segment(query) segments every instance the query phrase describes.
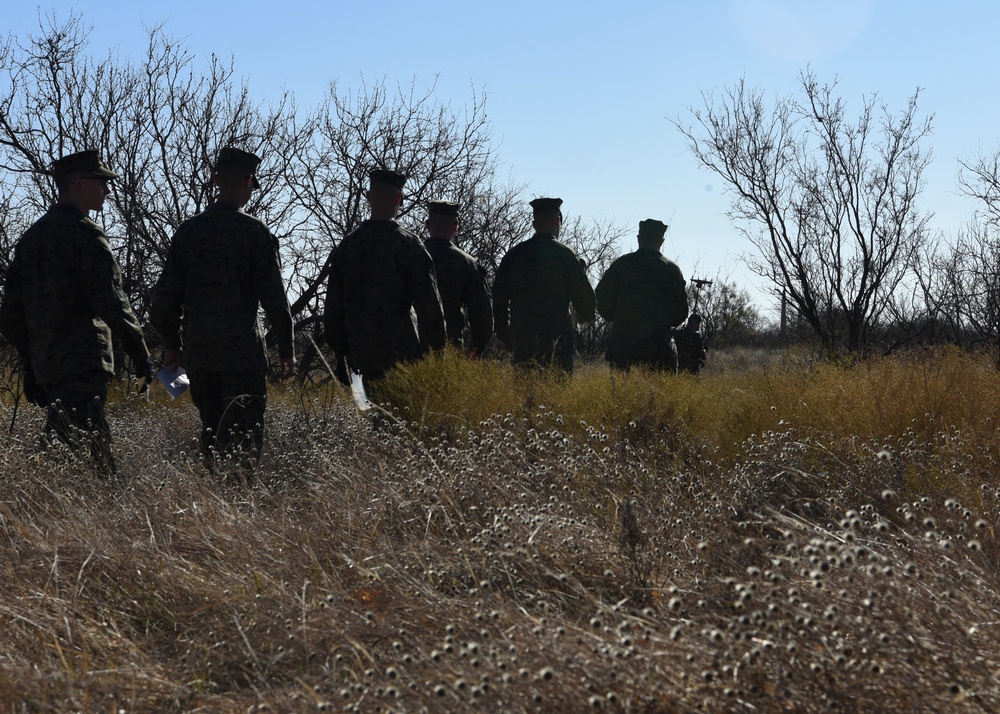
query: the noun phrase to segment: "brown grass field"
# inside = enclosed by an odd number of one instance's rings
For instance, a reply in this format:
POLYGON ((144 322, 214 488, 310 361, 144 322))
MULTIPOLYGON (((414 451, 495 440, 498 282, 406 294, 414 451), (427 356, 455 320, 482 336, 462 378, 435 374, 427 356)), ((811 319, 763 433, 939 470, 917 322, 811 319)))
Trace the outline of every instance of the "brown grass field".
MULTIPOLYGON (((582 712, 1000 712, 1000 437, 1000 374, 990 360, 945 349, 843 367, 784 357, 729 356, 698 377, 610 373, 603 365, 584 366, 568 380, 518 372, 492 362, 466 362, 452 353, 396 372, 381 395, 394 407, 362 415, 336 383, 273 386, 263 464, 254 482, 210 474, 197 459, 198 418, 187 396, 172 403, 156 388, 149 403, 135 396, 135 385, 119 385, 109 410, 121 474, 109 483, 63 453, 38 451, 42 411, 21 405, 0 455, 0 712, 582 712)), ((12 403, 7 399, 0 414, 11 425, 12 403)))

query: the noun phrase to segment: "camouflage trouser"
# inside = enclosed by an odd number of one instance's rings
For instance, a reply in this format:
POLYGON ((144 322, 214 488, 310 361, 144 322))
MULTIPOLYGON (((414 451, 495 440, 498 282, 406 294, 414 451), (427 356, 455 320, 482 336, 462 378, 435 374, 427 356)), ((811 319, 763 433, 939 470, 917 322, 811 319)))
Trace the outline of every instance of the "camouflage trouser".
POLYGON ((264 417, 266 406, 266 374, 262 372, 233 372, 189 371, 190 391, 192 399, 199 412, 202 423, 201 447, 207 462, 213 468, 221 465, 220 459, 228 457, 236 467, 254 467, 259 461, 263 443, 264 417))
POLYGON ((625 371, 635 367, 642 367, 646 369, 677 374, 677 357, 675 352, 671 350, 662 355, 654 357, 647 355, 635 355, 629 354, 612 356, 607 358, 612 368, 625 371))
POLYGON ((111 434, 105 411, 105 404, 111 376, 102 370, 94 370, 74 375, 56 382, 48 383, 42 387, 47 405, 45 432, 45 442, 50 445, 60 441, 73 451, 91 458, 101 472, 110 475, 115 472, 116 467, 111 448, 111 434))
POLYGON ((519 336, 511 340, 513 349, 512 363, 517 366, 522 366, 546 368, 555 367, 567 372, 572 372, 574 368, 574 356, 575 346, 572 332, 553 336, 531 334, 519 336))
POLYGON ((675 373, 677 369, 677 357, 676 346, 670 337, 657 334, 639 337, 617 333, 613 329, 606 357, 613 369, 628 370, 634 367, 643 367, 647 369, 675 373))
POLYGON ((674 340, 676 344, 678 359, 678 370, 696 374, 704 367, 707 356, 704 347, 704 342, 699 333, 686 330, 679 330, 675 332, 674 340))

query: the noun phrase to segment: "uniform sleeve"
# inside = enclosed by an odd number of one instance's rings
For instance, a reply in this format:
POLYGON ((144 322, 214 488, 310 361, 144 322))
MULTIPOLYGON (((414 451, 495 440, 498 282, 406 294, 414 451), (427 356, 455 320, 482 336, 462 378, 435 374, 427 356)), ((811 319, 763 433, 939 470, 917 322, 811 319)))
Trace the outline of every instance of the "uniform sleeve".
POLYGON ((27 358, 29 354, 29 348, 27 324, 24 309, 20 270, 20 262, 15 251, 14 257, 9 265, 5 280, 3 299, 0 303, 0 331, 4 336, 15 348, 23 358, 27 358))
POLYGON ((87 298, 94 311, 111 329, 113 334, 123 341, 129 357, 138 364, 145 362, 149 355, 139 323, 124 292, 121 273, 106 238, 101 234, 96 236, 91 245, 89 259, 82 260, 81 271, 82 283, 90 288, 87 298))
POLYGON ((605 273, 599 282, 595 290, 596 306, 597 311, 606 321, 613 322, 616 311, 617 297, 618 295, 617 272, 613 263, 605 273))
POLYGON ((150 323, 162 340, 165 349, 179 349, 181 345, 181 328, 183 297, 183 282, 181 278, 176 254, 177 236, 175 235, 168 253, 167 260, 154 288, 150 306, 150 323))
POLYGON ((468 315, 472 349, 478 354, 482 354, 488 344, 493 333, 493 314, 490 294, 485 270, 477 264, 476 269, 471 275, 464 299, 468 315))
POLYGON ((277 341, 280 358, 289 359, 294 357, 294 327, 281 270, 277 239, 265 229, 263 238, 256 243, 254 255, 254 288, 258 301, 263 308, 277 341))
POLYGON ((498 338, 505 343, 509 343, 509 322, 510 294, 509 271, 505 256, 498 267, 493 286, 493 312, 494 330, 498 338))
POLYGON ((325 341, 334 350, 338 357, 345 357, 349 355, 343 294, 343 287, 342 270, 336 248, 330 256, 331 269, 327 288, 323 320, 325 341))
POLYGON ((412 272, 410 278, 413 300, 413 305, 417 315, 420 341, 426 347, 432 349, 442 349, 446 341, 446 331, 443 310, 437 285, 436 275, 432 258, 420 242, 414 238, 413 243, 413 258, 410 262, 412 272))
POLYGON ((571 302, 579 320, 583 322, 592 322, 595 318, 596 300, 594 290, 589 281, 581 261, 575 260, 575 265, 571 275, 571 302))

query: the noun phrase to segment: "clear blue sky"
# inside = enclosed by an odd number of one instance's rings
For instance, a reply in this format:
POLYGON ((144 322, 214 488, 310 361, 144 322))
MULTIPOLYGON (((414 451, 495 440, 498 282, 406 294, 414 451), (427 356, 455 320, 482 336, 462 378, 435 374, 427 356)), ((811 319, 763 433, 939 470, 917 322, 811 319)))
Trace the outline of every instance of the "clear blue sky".
POLYGON ((718 178, 699 168, 668 118, 685 116, 688 107, 701 105, 701 95, 746 78, 749 84, 783 96, 797 90, 799 72, 809 64, 822 82, 840 78, 839 94, 856 108, 863 95, 875 93, 897 111, 919 85, 921 114, 934 114, 933 153, 922 206, 935 214, 934 229, 953 234, 975 205, 956 195, 957 157, 996 147, 1000 133, 995 74, 1000 66, 1000 4, 991 0, 939 2, 927 0, 726 0, 590 3, 511 0, 496 3, 301 0, 226 2, 178 0, 168 3, 103 1, 84 3, 6 3, 2 29, 20 35, 37 28, 39 10, 65 18, 72 8, 81 11, 97 55, 113 50, 129 56, 142 50, 145 27, 163 22, 168 33, 185 41, 196 55, 234 55, 237 73, 248 78, 254 95, 265 99, 287 88, 305 105, 317 102, 332 79, 343 87, 357 86, 361 77, 429 86, 437 75, 439 98, 459 106, 469 101, 473 87, 487 91, 487 108, 502 160, 533 195, 561 195, 569 213, 636 226, 643 218, 658 218, 671 224, 664 252, 679 262, 687 277, 713 277, 721 269, 756 295, 755 278, 739 265, 739 254, 753 248, 731 228, 725 216, 729 201, 718 178))

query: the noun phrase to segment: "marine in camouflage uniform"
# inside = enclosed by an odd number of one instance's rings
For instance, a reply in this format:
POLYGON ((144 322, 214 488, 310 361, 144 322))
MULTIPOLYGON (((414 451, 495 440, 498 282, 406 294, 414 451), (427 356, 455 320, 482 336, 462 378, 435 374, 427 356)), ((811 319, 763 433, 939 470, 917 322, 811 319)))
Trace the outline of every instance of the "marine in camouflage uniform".
POLYGON ((639 222, 638 249, 615 260, 599 282, 596 291, 598 313, 612 324, 606 357, 614 368, 623 369, 638 365, 676 372, 676 362, 671 341, 671 329, 683 322, 689 312, 684 278, 678 265, 660 254, 667 226, 658 220, 649 219, 639 222))
POLYGON ((509 346, 514 364, 553 365, 572 372, 574 362, 575 332, 570 312, 571 305, 581 323, 594 320, 595 296, 582 263, 570 248, 557 240, 562 223, 561 198, 537 198, 531 202, 534 216, 535 235, 515 246, 504 256, 498 268, 493 288, 494 306, 494 327, 498 338, 509 346))
POLYGON ((429 236, 423 243, 433 259, 445 320, 448 340, 458 348, 477 357, 482 355, 493 335, 493 318, 491 300, 486 274, 476 259, 454 245, 453 241, 458 229, 458 203, 446 201, 431 201, 428 205, 428 218, 426 225, 429 236), (464 340, 466 317, 468 317, 469 338, 467 347, 464 340))
POLYGON ((237 466, 253 466, 259 461, 263 440, 268 362, 257 310, 262 306, 277 340, 282 375, 294 374, 293 325, 280 266, 278 242, 263 222, 243 210, 258 182, 255 173, 262 159, 251 153, 232 147, 220 150, 212 178, 219 189, 218 199, 205 210, 181 224, 173 237, 164 269, 155 287, 149 319, 165 343, 164 367, 183 364, 188 374, 192 399, 199 411, 202 423, 201 447, 210 466, 217 466, 219 457, 230 456, 237 466))
POLYGON ((707 361, 707 353, 702 335, 700 331, 701 317, 697 312, 691 312, 683 326, 674 332, 674 340, 676 345, 678 365, 678 370, 696 374, 704 367, 707 361))
MULTIPOLYGON (((419 238, 396 222, 406 177, 396 172, 378 169, 369 172, 370 186, 366 195, 371 207, 371 217, 342 239, 330 256, 331 270, 327 292, 324 317, 325 339, 339 357, 362 375, 366 389, 370 392, 391 368, 402 362, 419 359, 431 349, 443 349, 446 340, 445 323, 432 259, 419 238), (416 313, 416 330, 410 310, 416 313)), ((347 374, 345 369, 339 376, 343 382, 347 374)))
POLYGON ((152 371, 142 331, 123 290, 121 274, 104 231, 89 217, 89 211, 100 211, 110 190, 109 182, 119 176, 105 166, 94 149, 61 157, 50 168, 59 195, 56 203, 24 233, 15 246, 0 307, 0 330, 16 348, 24 366, 25 393, 31 402, 47 408, 45 431, 48 440, 60 440, 72 449, 90 454, 100 470, 110 475, 115 469, 105 405, 108 388, 114 373, 112 335, 121 340, 138 376, 150 377, 152 371))

